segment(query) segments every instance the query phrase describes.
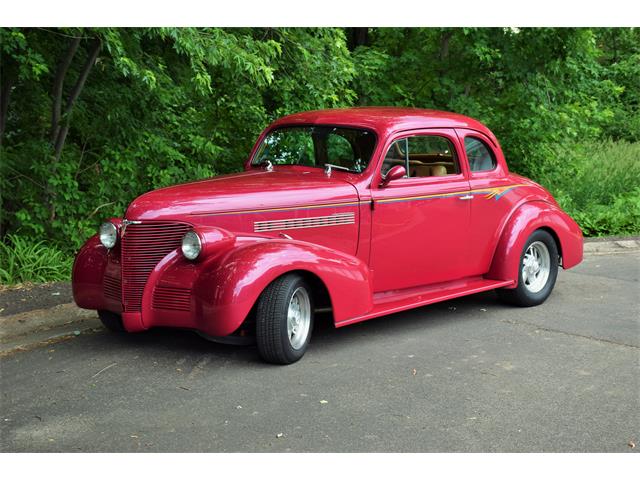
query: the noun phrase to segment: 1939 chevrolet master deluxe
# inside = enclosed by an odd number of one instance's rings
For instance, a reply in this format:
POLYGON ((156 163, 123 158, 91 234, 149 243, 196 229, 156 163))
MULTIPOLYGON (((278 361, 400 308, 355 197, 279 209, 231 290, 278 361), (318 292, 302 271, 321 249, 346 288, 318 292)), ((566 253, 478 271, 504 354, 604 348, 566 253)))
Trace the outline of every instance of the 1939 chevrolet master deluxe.
POLYGON ((483 124, 464 116, 438 111, 392 108, 353 108, 298 113, 277 120, 259 136, 243 172, 161 189, 144 194, 130 204, 123 218, 109 219, 78 253, 73 270, 73 296, 80 307, 97 310, 106 328, 134 332, 157 326, 193 329, 209 338, 230 340, 255 337, 260 355, 266 361, 285 364, 300 360, 309 343, 315 313, 320 309, 331 311, 336 327, 460 296, 496 289, 500 297, 521 307, 541 304, 553 290, 559 265, 570 269, 582 260, 582 231, 544 188, 521 176, 510 174, 497 139, 483 124))

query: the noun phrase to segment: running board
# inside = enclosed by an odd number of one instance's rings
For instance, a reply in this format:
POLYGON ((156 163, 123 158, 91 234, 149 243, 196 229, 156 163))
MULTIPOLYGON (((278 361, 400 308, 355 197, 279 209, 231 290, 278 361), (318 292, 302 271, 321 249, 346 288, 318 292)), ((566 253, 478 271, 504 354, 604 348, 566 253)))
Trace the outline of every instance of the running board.
POLYGON ((340 327, 377 317, 386 315, 431 304, 498 288, 512 286, 514 282, 510 280, 492 280, 479 277, 475 277, 423 287, 418 287, 378 293, 373 295, 373 309, 364 315, 336 322, 336 327, 340 327))

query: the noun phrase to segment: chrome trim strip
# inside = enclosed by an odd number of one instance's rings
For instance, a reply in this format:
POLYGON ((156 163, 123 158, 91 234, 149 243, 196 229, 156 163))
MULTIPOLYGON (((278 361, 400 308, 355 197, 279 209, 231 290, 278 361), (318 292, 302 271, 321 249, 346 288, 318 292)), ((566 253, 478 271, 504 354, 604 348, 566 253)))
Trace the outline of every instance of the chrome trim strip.
POLYGON ((254 232, 262 232, 297 229, 325 227, 330 226, 355 224, 355 212, 348 212, 346 213, 339 213, 327 216, 283 219, 277 220, 260 221, 254 222, 254 232))

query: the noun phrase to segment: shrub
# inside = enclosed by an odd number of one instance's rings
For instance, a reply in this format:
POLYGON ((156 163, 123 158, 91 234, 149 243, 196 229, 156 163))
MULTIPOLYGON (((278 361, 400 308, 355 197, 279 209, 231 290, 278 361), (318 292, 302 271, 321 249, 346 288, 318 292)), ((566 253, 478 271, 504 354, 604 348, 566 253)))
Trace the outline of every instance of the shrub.
POLYGON ((580 225, 586 236, 595 236, 636 234, 640 233, 640 142, 609 141, 602 142, 584 142, 557 149, 552 158, 534 172, 533 177, 540 183, 549 189, 561 205, 580 225))
POLYGON ((56 247, 47 244, 43 241, 33 241, 23 236, 8 234, 0 245, 0 284, 9 285, 27 282, 42 282, 64 280, 70 280, 73 259, 56 247))

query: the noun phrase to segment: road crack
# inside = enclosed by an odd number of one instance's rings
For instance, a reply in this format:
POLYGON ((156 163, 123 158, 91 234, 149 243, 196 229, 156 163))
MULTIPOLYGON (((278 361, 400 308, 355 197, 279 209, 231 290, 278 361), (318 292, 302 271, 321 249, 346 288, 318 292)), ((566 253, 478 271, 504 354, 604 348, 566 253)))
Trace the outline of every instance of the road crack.
POLYGON ((551 328, 524 321, 504 320, 499 320, 500 322, 515 325, 527 326, 535 329, 552 333, 556 333, 563 334, 568 336, 591 340, 594 341, 640 350, 640 346, 616 341, 614 340, 604 339, 588 335, 585 335, 551 328))

